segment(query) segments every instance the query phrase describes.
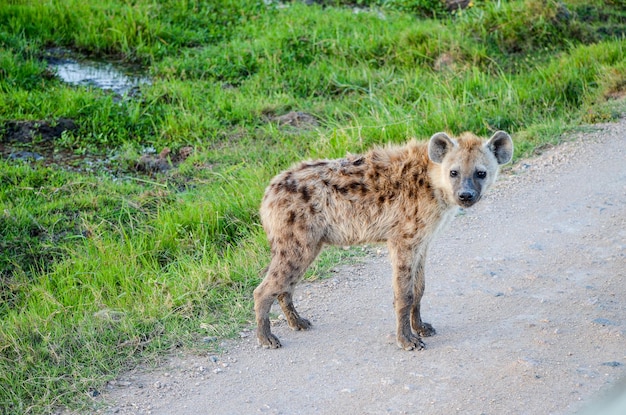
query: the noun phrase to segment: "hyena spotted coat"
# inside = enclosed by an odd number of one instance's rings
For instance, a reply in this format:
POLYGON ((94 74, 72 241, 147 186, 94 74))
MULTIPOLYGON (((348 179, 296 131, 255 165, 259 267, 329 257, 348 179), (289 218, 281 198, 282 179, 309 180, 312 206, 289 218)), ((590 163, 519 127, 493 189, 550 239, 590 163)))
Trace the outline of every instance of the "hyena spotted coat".
POLYGON ((438 231, 449 222, 459 207, 469 207, 476 203, 497 177, 499 166, 512 160, 513 142, 507 133, 498 131, 486 142, 468 132, 455 139, 442 132, 433 135, 428 143, 412 141, 405 145, 373 149, 366 154, 334 160, 322 160, 303 162, 275 177, 266 190, 260 210, 261 219, 271 247, 271 261, 264 279, 254 292, 258 342, 264 347, 277 348, 282 345, 270 329, 269 313, 272 303, 277 299, 291 328, 298 330, 310 328, 311 323, 299 315, 294 306, 292 297, 295 286, 325 244, 346 245, 381 242, 387 242, 393 271, 394 306, 397 320, 397 345, 407 350, 424 348, 421 336, 431 336, 436 332, 431 325, 422 321, 420 313, 420 302, 425 288, 424 265, 429 244, 438 231))

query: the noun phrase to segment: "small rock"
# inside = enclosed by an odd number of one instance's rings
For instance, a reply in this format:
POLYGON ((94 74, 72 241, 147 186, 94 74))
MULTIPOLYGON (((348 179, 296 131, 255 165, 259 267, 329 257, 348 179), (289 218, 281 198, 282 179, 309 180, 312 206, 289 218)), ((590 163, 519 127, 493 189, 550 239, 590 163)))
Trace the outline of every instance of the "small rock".
POLYGON ((603 326, 615 326, 618 325, 614 322, 608 319, 604 318, 597 318, 593 320, 592 323, 603 326))
POLYGON ((384 385, 394 385, 396 383, 395 380, 394 380, 390 378, 382 378, 381 380, 381 384, 384 385))

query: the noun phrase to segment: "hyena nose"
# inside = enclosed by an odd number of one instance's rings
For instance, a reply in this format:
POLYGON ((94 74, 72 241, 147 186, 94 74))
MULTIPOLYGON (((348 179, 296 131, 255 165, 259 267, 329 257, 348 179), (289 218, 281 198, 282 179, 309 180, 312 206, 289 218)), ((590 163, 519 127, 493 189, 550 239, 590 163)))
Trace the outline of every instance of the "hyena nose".
POLYGON ((461 201, 466 202, 470 202, 475 200, 476 196, 476 192, 467 190, 459 192, 458 197, 461 201))

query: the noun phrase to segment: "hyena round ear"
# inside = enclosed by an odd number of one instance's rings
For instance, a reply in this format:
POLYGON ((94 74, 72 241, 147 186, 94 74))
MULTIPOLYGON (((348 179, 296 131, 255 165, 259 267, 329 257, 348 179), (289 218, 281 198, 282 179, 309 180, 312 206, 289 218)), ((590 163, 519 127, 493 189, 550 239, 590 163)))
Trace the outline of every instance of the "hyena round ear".
POLYGON ((509 134, 503 131, 497 131, 487 142, 485 145, 495 156, 497 161, 499 165, 505 164, 511 161, 513 154, 513 143, 512 139, 509 134))
POLYGON ((456 144, 454 140, 449 137, 445 132, 440 132, 433 135, 430 139, 428 147, 428 155, 431 161, 438 164, 442 163, 443 160, 447 152, 451 150, 456 144))

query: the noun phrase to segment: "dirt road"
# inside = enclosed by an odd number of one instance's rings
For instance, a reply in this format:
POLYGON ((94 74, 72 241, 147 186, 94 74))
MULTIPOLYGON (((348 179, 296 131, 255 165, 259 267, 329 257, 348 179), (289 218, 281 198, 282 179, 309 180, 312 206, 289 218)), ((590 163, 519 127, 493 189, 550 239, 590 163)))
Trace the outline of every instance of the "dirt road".
POLYGON ((243 339, 225 343, 227 352, 214 356, 176 355, 157 370, 140 369, 111 384, 103 398, 113 405, 99 413, 132 414, 346 414, 568 414, 576 412, 626 375, 626 119, 618 123, 603 125, 537 157, 517 163, 478 205, 456 218, 449 230, 434 242, 427 265, 427 288, 423 303, 423 317, 437 329, 437 336, 425 339, 426 350, 409 353, 396 347, 390 271, 384 247, 369 247, 372 254, 356 265, 343 265, 329 280, 301 283, 295 295, 299 312, 315 324, 310 332, 292 332, 280 318, 273 330, 284 344, 281 350, 258 349, 253 332, 242 332, 243 339))

